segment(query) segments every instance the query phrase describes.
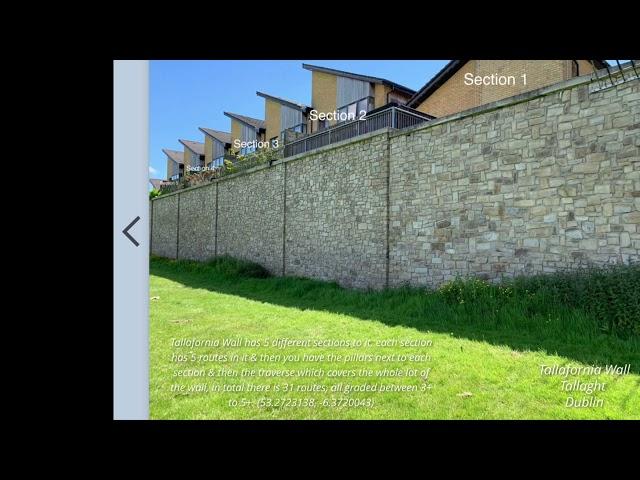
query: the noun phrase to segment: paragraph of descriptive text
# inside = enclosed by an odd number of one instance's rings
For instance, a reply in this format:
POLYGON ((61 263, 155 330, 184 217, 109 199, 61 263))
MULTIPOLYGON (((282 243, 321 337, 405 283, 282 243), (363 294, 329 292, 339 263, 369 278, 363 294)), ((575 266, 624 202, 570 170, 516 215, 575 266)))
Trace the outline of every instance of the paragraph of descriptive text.
POLYGON ((374 408, 386 395, 427 394, 434 387, 430 381, 432 341, 424 338, 354 339, 338 339, 250 338, 236 337, 232 338, 174 338, 170 340, 171 369, 172 381, 168 387, 174 396, 191 395, 219 395, 231 407, 276 408, 346 408, 357 407, 374 408))

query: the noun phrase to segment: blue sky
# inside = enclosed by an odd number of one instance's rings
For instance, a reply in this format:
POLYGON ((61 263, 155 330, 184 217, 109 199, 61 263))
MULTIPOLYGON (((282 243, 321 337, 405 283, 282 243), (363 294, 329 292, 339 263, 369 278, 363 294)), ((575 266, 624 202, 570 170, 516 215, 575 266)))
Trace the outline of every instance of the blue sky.
POLYGON ((420 88, 446 64, 449 60, 408 60, 404 61, 390 60, 335 60, 288 60, 284 61, 268 60, 251 61, 241 60, 237 61, 150 61, 150 177, 155 178, 166 178, 166 157, 162 152, 162 148, 183 150, 178 138, 203 142, 203 135, 197 127, 204 127, 225 131, 230 131, 230 119, 222 114, 223 110, 258 118, 264 118, 264 99, 256 95, 255 91, 261 91, 311 105, 311 72, 302 68, 302 62, 388 79, 416 90, 420 88))

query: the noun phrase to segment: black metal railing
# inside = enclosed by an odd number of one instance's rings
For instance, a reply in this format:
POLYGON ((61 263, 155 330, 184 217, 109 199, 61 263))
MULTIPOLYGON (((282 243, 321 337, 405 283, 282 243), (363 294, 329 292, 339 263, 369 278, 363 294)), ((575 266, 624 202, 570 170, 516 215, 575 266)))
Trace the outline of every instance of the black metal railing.
POLYGON ((607 89, 628 81, 640 79, 640 66, 637 60, 629 60, 628 62, 621 64, 619 60, 615 60, 617 66, 612 66, 606 63, 604 68, 600 70, 600 74, 593 60, 590 61, 593 68, 592 78, 596 80, 598 84, 592 84, 589 91, 595 91, 607 89))
POLYGON ((358 119, 342 123, 317 133, 303 137, 284 146, 284 157, 288 157, 313 150, 385 128, 403 129, 432 120, 435 117, 405 107, 397 106, 391 106, 369 113, 362 119, 358 119))

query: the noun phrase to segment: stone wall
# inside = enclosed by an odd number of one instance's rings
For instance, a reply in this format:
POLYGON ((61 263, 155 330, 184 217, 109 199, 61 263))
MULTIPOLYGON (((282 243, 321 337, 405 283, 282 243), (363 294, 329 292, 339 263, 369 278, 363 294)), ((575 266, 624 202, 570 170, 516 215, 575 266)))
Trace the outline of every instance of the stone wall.
POLYGON ((589 264, 640 261, 640 80, 634 80, 600 91, 582 77, 400 131, 380 131, 226 177, 211 184, 164 195, 153 201, 152 253, 168 257, 204 259, 214 254, 227 255, 259 262, 276 275, 294 275, 336 281, 348 287, 377 288, 406 284, 435 286, 460 274, 498 280, 503 276, 549 272, 589 264))
POLYGON ((488 278, 550 272, 588 262, 602 264, 619 261, 639 260, 640 160, 638 152, 640 133, 640 82, 634 81, 603 91, 590 93, 585 85, 496 110, 393 137, 391 141, 390 212, 390 286, 404 283, 436 285, 459 275, 472 275, 488 278))
POLYGON ((215 256, 216 249, 215 245, 216 241, 215 227, 217 210, 216 205, 216 184, 210 184, 205 187, 185 191, 179 195, 180 201, 179 221, 178 258, 203 261, 215 256))
POLYGON ((177 252, 178 202, 178 195, 169 195, 165 197, 160 197, 156 200, 153 200, 152 212, 153 216, 151 224, 152 228, 151 237, 151 253, 160 256, 168 258, 176 258, 177 252))
POLYGON ((282 275, 284 184, 284 165, 278 165, 271 168, 263 168, 248 174, 237 176, 218 182, 218 228, 217 233, 218 255, 227 255, 260 263, 274 274, 282 275))
POLYGON ((386 283, 386 234, 388 134, 384 133, 352 142, 342 147, 307 156, 304 160, 287 163, 285 274, 337 281, 343 285, 353 287, 383 287, 386 283))

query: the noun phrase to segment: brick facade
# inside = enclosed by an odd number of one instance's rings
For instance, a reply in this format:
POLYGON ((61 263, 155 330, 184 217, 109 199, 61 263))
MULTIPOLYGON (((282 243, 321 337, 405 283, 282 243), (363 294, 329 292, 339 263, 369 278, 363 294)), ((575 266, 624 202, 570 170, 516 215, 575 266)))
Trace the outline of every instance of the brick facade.
MULTIPOLYGON (((572 60, 470 60, 432 94, 415 107, 419 111, 438 117, 442 117, 530 91, 569 79, 575 76, 575 68, 572 60), (516 81, 515 85, 464 85, 465 75, 470 73, 484 77, 492 75, 513 76, 516 81), (522 75, 526 73, 526 85, 523 84, 522 75)), ((592 67, 586 60, 578 60, 578 71, 581 76, 594 72, 592 67)))

